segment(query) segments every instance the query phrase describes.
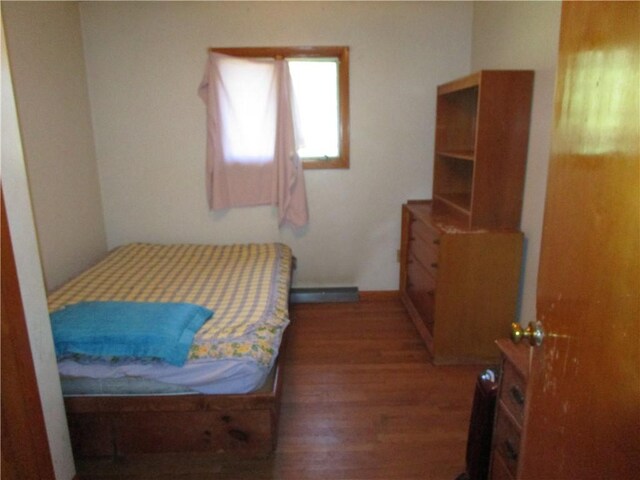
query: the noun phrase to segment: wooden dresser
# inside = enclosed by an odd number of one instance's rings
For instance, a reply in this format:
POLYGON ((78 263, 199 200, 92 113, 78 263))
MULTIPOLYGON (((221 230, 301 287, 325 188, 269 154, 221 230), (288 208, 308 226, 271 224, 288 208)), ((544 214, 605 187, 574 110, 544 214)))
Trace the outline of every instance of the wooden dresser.
POLYGON ((492 446, 492 451, 490 473, 490 480, 515 480, 519 478, 519 461, 521 457, 521 444, 522 432, 526 415, 527 386, 529 375, 531 348, 523 344, 516 345, 510 339, 501 339, 496 342, 501 352, 501 375, 496 406, 496 410, 492 446))
POLYGON ((501 70, 483 70, 441 85, 437 88, 436 128, 434 158, 433 200, 410 201, 402 207, 402 236, 400 254, 400 294, 409 313, 432 355, 434 363, 496 362, 498 357, 495 340, 509 335, 510 324, 515 321, 523 241, 523 234, 519 232, 527 151, 533 80, 533 71, 501 70))
POLYGON ((425 342, 435 364, 474 363, 496 363, 499 353, 494 340, 509 335, 511 322, 515 319, 521 265, 523 234, 516 230, 483 230, 458 227, 451 223, 445 223, 432 214, 431 201, 409 201, 402 209, 402 223, 400 287, 401 297, 413 321, 425 342))

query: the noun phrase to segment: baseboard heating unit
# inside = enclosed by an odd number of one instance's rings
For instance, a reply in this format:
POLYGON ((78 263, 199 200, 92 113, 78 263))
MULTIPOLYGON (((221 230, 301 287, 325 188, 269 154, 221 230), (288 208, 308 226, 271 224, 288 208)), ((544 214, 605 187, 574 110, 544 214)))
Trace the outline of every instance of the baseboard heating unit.
POLYGON ((323 303, 346 302, 355 302, 359 301, 359 292, 357 287, 321 287, 317 288, 292 288, 290 292, 290 303, 323 303))

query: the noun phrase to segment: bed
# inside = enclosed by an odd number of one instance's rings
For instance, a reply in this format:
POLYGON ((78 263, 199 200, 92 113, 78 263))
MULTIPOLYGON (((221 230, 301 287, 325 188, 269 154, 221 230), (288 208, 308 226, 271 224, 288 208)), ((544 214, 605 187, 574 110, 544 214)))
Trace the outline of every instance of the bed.
MULTIPOLYGON (((250 454, 267 454, 275 450, 282 379, 282 362, 288 322, 288 298, 293 260, 290 248, 280 243, 217 246, 205 245, 163 245, 136 243, 117 248, 102 261, 50 295, 48 299, 64 398, 74 454, 80 457, 108 456, 119 457, 137 454, 175 452, 240 452, 250 454), (126 350, 105 348, 100 325, 110 323, 114 309, 124 307, 129 315, 142 315, 150 311, 152 321, 160 322, 157 307, 194 308, 198 316, 205 310, 210 316, 198 323, 186 322, 190 327, 178 335, 182 344, 187 333, 188 343, 178 356, 163 357, 154 350, 128 350, 129 341, 126 337, 126 350), (86 329, 94 333, 91 348, 84 351, 86 337, 76 336, 70 342, 61 328, 71 317, 74 321, 88 321, 99 323, 86 329)), ((175 317, 184 310, 162 310, 175 317)), ((134 325, 132 317, 126 317, 124 324, 134 325)))

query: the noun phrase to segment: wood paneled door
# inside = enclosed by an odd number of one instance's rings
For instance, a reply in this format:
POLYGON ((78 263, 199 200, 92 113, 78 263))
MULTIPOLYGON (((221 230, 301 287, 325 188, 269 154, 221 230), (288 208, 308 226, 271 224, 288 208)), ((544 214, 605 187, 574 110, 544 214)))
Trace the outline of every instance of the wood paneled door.
POLYGON ((31 353, 13 252, 2 191, 0 185, 1 233, 1 377, 1 473, 3 480, 51 480, 55 478, 31 353))
POLYGON ((537 316, 547 333, 542 346, 533 348, 528 390, 528 412, 522 446, 519 479, 637 479, 640 471, 640 312, 639 304, 640 208, 639 178, 640 2, 564 2, 562 13, 552 147, 548 181, 537 297, 537 316))

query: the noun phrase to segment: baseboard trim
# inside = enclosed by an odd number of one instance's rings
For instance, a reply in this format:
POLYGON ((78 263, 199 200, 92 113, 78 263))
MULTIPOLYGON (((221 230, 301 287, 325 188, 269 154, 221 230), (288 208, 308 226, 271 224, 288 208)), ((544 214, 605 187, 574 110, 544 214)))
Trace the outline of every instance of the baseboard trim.
POLYGON ((381 301, 396 300, 400 298, 400 294, 399 290, 383 290, 381 291, 364 291, 360 292, 360 301, 381 301))

